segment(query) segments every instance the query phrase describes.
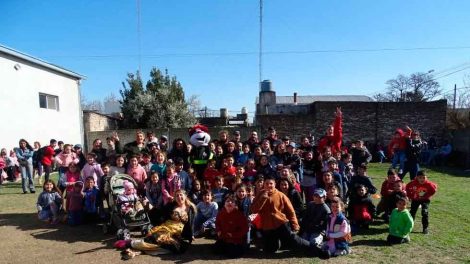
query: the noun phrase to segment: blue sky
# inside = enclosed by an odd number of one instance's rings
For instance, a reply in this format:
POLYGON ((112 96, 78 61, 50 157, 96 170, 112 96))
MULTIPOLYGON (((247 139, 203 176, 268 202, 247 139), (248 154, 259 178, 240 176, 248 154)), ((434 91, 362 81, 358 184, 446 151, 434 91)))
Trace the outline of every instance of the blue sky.
MULTIPOLYGON (((390 0, 378 1, 304 1, 264 0, 264 41, 263 79, 270 79, 278 95, 291 95, 295 92, 301 95, 352 94, 370 95, 384 90, 386 81, 401 73, 408 74, 434 69, 438 80, 445 91, 450 91, 454 84, 463 87, 463 77, 470 74, 470 21, 468 17, 470 1, 394 1, 390 0), (441 77, 460 69, 465 69, 445 77, 441 77), (462 47, 450 49, 441 47, 462 47), (435 49, 418 49, 414 48, 439 48, 435 49)), ((142 77, 146 80, 151 67, 167 68, 183 85, 186 95, 198 95, 202 105, 214 109, 224 107, 237 112, 244 106, 251 112, 255 110, 254 102, 259 90, 258 81, 259 6, 257 0, 187 0, 159 1, 141 0, 141 56, 142 77)), ((1 0, 0 5, 0 43, 87 76, 81 88, 87 99, 102 99, 112 93, 117 95, 128 72, 135 72, 139 66, 139 49, 137 27, 137 1, 31 1, 1 0)))

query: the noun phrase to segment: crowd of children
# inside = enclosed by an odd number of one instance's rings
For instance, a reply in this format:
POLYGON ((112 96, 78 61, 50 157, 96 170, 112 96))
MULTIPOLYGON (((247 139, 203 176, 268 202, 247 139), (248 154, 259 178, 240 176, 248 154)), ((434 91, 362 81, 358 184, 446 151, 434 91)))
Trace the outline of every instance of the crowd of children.
MULTIPOLYGON (((387 241, 391 244, 408 242, 417 210, 421 206, 423 233, 429 233, 429 203, 437 187, 417 165, 419 133, 407 127, 406 132, 398 129, 391 143, 392 167, 379 190, 375 187, 367 173, 371 155, 362 141, 356 141, 348 148, 342 145, 342 113, 338 108, 333 126, 329 127, 317 146, 311 137, 303 136, 298 146, 287 137, 279 138, 274 128, 270 126, 268 136, 261 140, 254 131, 246 141, 242 141, 238 130, 231 137, 227 131, 220 131, 218 139, 212 141, 210 145, 212 154, 201 176, 197 177, 189 158, 189 147, 183 139, 176 138, 169 150, 165 140, 162 146, 150 132, 146 141, 142 132, 137 132, 136 141, 122 147, 116 133, 107 139, 109 150, 104 149, 99 140, 95 140, 92 150, 84 156, 79 145, 63 144, 56 153, 57 140, 51 140, 49 145, 35 150, 29 147, 8 156, 6 150, 1 151, 0 170, 18 162, 15 155, 31 161, 36 169, 45 171, 43 190, 38 198, 37 205, 39 219, 55 224, 59 222, 62 211, 66 212, 67 222, 71 225, 94 222, 107 216, 103 201, 106 197, 104 187, 108 178, 118 174, 127 174, 134 179, 136 187, 129 182, 124 183, 124 193, 118 197, 121 210, 126 214, 136 215, 140 210, 148 213, 154 225, 162 224, 165 220, 162 216, 165 206, 176 201, 175 192, 183 189, 197 210, 192 227, 194 237, 206 236, 216 238, 215 251, 230 257, 240 257, 253 243, 267 253, 272 253, 281 248, 296 248, 308 254, 324 258, 349 254, 352 235, 366 228, 381 214, 390 227, 387 241), (57 185, 48 177, 54 166, 58 167, 59 177, 57 185), (405 172, 410 172, 412 182, 405 184, 403 179, 405 172), (382 197, 376 208, 371 199, 382 197), (411 199, 410 212, 405 208, 411 199), (398 173, 393 169, 398 166, 398 173)), ((20 144, 30 145, 23 139, 20 144)))

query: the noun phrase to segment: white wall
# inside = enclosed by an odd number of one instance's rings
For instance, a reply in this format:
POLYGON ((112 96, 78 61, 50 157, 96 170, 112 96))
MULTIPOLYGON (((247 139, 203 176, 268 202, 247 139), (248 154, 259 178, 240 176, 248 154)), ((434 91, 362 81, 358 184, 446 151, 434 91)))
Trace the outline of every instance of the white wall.
POLYGON ((18 146, 19 139, 24 138, 32 145, 34 141, 38 141, 43 145, 48 144, 51 138, 73 144, 82 143, 80 106, 79 105, 79 85, 77 81, 69 77, 16 58, 0 52, 0 147, 10 149, 18 146), (54 95, 59 97, 59 111, 39 107, 39 93, 54 95), (20 65, 19 70, 14 69, 16 64, 20 65))

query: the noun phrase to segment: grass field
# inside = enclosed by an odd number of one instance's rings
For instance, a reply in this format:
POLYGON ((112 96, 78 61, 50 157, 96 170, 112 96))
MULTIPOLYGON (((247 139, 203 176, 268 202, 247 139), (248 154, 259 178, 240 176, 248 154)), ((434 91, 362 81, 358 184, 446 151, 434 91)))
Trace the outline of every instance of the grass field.
MULTIPOLYGON (((429 179, 438 184, 438 193, 433 197, 430 207, 430 234, 422 235, 420 211, 418 212, 413 233, 409 244, 390 247, 385 244, 388 226, 378 219, 369 229, 353 237, 353 254, 323 262, 334 263, 358 263, 362 262, 385 263, 470 263, 470 174, 454 169, 428 169, 429 179)), ((111 249, 115 237, 103 235, 99 226, 82 226, 73 228, 63 225, 51 226, 38 221, 36 217, 35 202, 41 189, 38 185, 36 194, 22 194, 20 183, 8 183, 0 187, 0 252, 3 252, 2 263, 45 263, 50 261, 49 248, 55 262, 82 263, 107 263, 119 261, 119 253, 111 249)), ((231 260, 223 260, 211 254, 209 244, 214 242, 199 238, 185 255, 156 257, 146 256, 135 257, 130 263, 140 263, 159 260, 168 263, 202 262, 207 260, 220 263, 250 263, 254 262, 285 263, 316 263, 322 261, 284 252, 272 256, 269 260, 258 251, 252 249, 243 259, 231 260)), ((378 189, 386 176, 387 164, 371 164, 369 173, 378 189)))

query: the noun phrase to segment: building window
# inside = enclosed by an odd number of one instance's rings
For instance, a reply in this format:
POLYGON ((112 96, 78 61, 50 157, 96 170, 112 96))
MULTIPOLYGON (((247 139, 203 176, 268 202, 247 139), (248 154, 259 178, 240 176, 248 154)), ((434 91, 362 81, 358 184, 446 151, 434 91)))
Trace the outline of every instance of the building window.
POLYGON ((58 96, 51 95, 47 94, 40 93, 39 96, 39 104, 40 108, 51 109, 59 111, 59 100, 58 96))

